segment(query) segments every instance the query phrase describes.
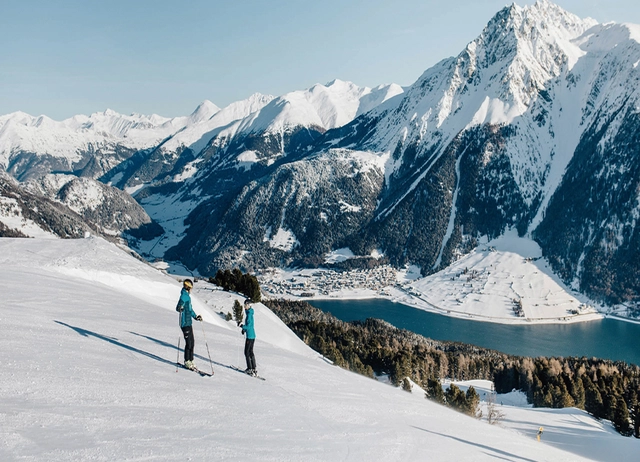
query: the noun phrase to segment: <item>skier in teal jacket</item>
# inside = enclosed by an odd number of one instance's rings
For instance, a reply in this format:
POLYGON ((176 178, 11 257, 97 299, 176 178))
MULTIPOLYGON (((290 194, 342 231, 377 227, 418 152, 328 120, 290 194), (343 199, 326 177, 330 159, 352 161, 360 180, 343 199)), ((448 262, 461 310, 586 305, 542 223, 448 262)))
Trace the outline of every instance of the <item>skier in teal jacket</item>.
POLYGON ((246 335, 244 353, 247 366, 246 373, 255 376, 257 376, 256 362, 253 350, 256 337, 254 326, 254 309, 250 306, 251 302, 250 298, 244 301, 245 315, 245 324, 241 325, 242 333, 246 335))
POLYGON ((190 293, 194 283, 189 279, 186 279, 183 283, 183 287, 181 293, 176 309, 180 314, 180 326, 185 339, 184 358, 184 366, 189 369, 193 370, 196 369, 194 362, 193 364, 195 341, 192 326, 192 319, 196 319, 198 321, 202 321, 202 317, 200 315, 196 315, 192 307, 190 293))

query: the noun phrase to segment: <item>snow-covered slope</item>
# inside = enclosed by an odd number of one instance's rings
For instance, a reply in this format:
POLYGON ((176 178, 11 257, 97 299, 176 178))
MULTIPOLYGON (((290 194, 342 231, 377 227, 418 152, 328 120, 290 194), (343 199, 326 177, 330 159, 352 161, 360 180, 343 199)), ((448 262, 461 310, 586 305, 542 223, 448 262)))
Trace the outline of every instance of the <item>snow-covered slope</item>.
POLYGON ((161 149, 168 152, 175 152, 181 148, 189 148, 198 158, 209 143, 216 151, 229 150, 233 154, 232 161, 242 164, 251 158, 265 162, 273 162, 272 147, 268 141, 257 147, 253 147, 256 138, 263 139, 276 138, 279 142, 277 151, 279 156, 284 155, 286 150, 284 138, 301 129, 310 129, 321 132, 347 124, 356 117, 376 107, 391 98, 403 92, 403 88, 395 84, 381 85, 373 89, 366 87, 360 87, 350 82, 335 80, 325 85, 317 84, 308 89, 288 93, 279 97, 256 94, 245 100, 236 102, 221 110, 204 123, 187 127, 161 145, 161 149))
POLYGON ((82 237, 86 234, 97 232, 94 228, 75 212, 62 204, 37 194, 30 193, 5 172, 0 171, 0 235, 5 237, 74 238, 82 237))
POLYGON ((0 422, 0 459, 5 460, 121 460, 125 459, 200 460, 453 460, 586 460, 604 454, 614 460, 624 460, 637 450, 637 441, 619 436, 605 426, 598 426, 583 413, 565 410, 538 412, 525 409, 509 415, 504 426, 492 426, 425 400, 420 393, 410 393, 332 366, 310 350, 261 304, 256 304, 257 356, 259 372, 268 379, 261 382, 229 368, 243 363, 243 339, 234 323, 224 321, 218 312, 230 312, 235 296, 198 282, 194 292, 194 310, 204 316, 206 322, 195 325, 197 364, 204 370, 210 368, 207 345, 211 354, 215 375, 208 379, 175 367, 180 333, 174 308, 181 288, 178 282, 99 239, 78 240, 0 239, 0 287, 4 296, 0 318, 2 330, 13 334, 0 336, 2 415, 0 422), (535 432, 541 424, 546 430, 542 444, 535 440, 535 432), (595 443, 602 450, 598 453, 590 451, 595 443))
POLYGON ((572 292, 553 272, 542 256, 541 248, 534 242, 511 233, 495 240, 484 243, 442 271, 408 284, 406 290, 412 295, 404 297, 402 301, 421 308, 467 319, 507 323, 540 323, 575 322, 596 319, 601 317, 585 298, 572 292))
POLYGON ((342 126, 353 120, 357 116, 371 109, 390 98, 403 92, 402 86, 394 85, 385 85, 377 87, 373 90, 367 87, 360 87, 352 83, 339 80, 335 80, 325 85, 317 84, 307 90, 288 93, 274 100, 262 110, 252 118, 244 122, 241 130, 247 132, 279 132, 299 126, 308 127, 315 127, 325 130, 342 126))
POLYGON ((205 119, 200 120, 201 123, 191 125, 186 127, 161 145, 163 150, 170 151, 175 151, 181 147, 187 147, 197 154, 204 149, 211 139, 225 127, 231 125, 235 122, 240 121, 258 111, 275 98, 273 96, 256 93, 246 99, 232 103, 209 117, 205 119))
POLYGON ((45 197, 49 197, 65 205, 84 218, 86 222, 101 230, 104 234, 118 236, 124 231, 136 229, 152 221, 144 210, 130 195, 123 191, 90 178, 59 174, 49 174, 37 181, 33 180, 23 184, 27 190, 45 197))

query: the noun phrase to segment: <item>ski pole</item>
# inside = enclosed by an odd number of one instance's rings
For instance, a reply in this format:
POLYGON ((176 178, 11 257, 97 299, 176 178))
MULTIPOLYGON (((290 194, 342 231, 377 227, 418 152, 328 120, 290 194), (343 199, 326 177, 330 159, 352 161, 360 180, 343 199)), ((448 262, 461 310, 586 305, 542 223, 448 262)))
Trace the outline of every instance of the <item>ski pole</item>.
POLYGON ((179 337, 177 351, 176 371, 176 374, 178 371, 180 348, 180 335, 179 337))
MULTIPOLYGON (((177 352, 176 370, 176 374, 178 372, 179 364, 180 345, 181 336, 179 336, 177 352)), ((178 312, 179 322, 178 324, 180 327, 181 323, 181 314, 182 313, 178 312)))
POLYGON ((211 358, 208 345, 206 338, 205 332, 204 331, 204 327, 202 323, 201 327, 202 327, 203 336, 208 354, 209 359, 212 372, 212 374, 213 376, 214 372, 211 358))

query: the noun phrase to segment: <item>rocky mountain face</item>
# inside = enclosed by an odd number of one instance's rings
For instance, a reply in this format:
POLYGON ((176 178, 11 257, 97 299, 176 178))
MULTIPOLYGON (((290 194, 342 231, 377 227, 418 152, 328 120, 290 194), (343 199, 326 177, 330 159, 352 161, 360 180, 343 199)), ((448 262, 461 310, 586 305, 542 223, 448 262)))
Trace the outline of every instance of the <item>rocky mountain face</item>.
POLYGON ((117 241, 122 237, 131 239, 150 238, 158 235, 163 230, 153 222, 141 206, 128 193, 88 178, 81 178, 70 175, 50 174, 39 180, 31 180, 26 183, 20 183, 4 172, 0 172, 0 236, 5 237, 44 237, 77 238, 84 237, 86 233, 99 235, 110 240, 117 241))
POLYGON ((640 289, 637 221, 640 173, 638 163, 640 26, 583 20, 544 0, 527 8, 511 5, 498 12, 481 33, 459 55, 437 63, 406 90, 392 84, 369 90, 340 80, 276 98, 257 94, 222 109, 205 103, 189 117, 172 119, 109 116, 108 136, 86 144, 92 125, 89 119, 64 121, 76 130, 66 138, 69 146, 82 137, 82 149, 40 149, 53 143, 36 128, 53 123, 15 115, 0 117, 0 161, 14 177, 25 180, 58 170, 94 178, 132 193, 154 221, 163 226, 131 242, 146 257, 177 260, 205 275, 233 265, 247 270, 272 265, 320 265, 329 251, 347 247, 358 257, 351 264, 371 265, 383 261, 399 266, 414 264, 425 274, 440 270, 473 248, 479 239, 496 237, 511 229, 535 239, 559 275, 576 288, 596 298, 612 302, 634 299, 640 289))
POLYGON ((121 236, 139 238, 143 237, 148 238, 158 236, 162 231, 161 227, 153 222, 145 211, 128 193, 90 178, 59 174, 49 174, 39 180, 31 180, 23 184, 25 188, 35 194, 51 198, 79 215, 95 229, 99 230, 102 234, 116 237, 121 236))
POLYGON ((0 172, 0 237, 42 237, 83 238, 87 232, 97 234, 79 215, 63 205, 42 196, 30 193, 14 179, 4 172, 0 172))

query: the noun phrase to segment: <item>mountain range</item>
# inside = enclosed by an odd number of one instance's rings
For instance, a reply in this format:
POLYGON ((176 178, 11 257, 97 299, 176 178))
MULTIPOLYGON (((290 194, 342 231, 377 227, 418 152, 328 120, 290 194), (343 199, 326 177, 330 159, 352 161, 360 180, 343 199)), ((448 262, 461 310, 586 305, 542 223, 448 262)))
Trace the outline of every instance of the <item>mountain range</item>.
MULTIPOLYGON (((0 165, 24 185, 61 183, 60 177, 85 178, 132 195, 144 210, 135 221, 102 224, 107 229, 120 231, 144 258, 176 261, 205 276, 228 266, 249 270, 271 266, 327 266, 326 257, 333 250, 347 248, 354 254, 348 265, 418 265, 423 276, 443 269, 476 247, 481 237, 495 238, 513 230, 537 241, 554 271, 573 288, 607 303, 633 301, 640 290, 640 238, 638 229, 640 178, 638 169, 640 26, 582 19, 545 0, 528 7, 510 5, 499 11, 461 53, 429 67, 413 85, 405 88, 392 84, 369 89, 338 80, 276 97, 257 94, 221 109, 206 100, 189 116, 174 118, 138 115, 124 116, 111 111, 59 121, 17 113, 0 116, 0 165)), ((36 190, 44 197, 64 203, 59 187, 36 190)), ((75 210, 90 210, 76 189, 75 210)))

